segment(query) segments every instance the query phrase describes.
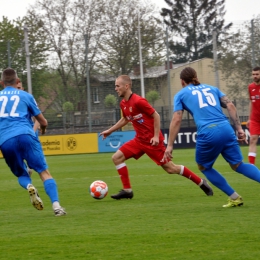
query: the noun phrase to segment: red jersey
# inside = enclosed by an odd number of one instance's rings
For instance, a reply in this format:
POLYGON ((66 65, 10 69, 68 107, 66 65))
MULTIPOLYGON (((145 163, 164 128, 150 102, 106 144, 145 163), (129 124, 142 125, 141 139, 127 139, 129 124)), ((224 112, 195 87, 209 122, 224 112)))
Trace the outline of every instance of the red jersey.
MULTIPOLYGON (((154 119, 151 115, 155 112, 155 109, 150 105, 146 99, 141 97, 138 95, 133 93, 130 97, 128 101, 124 100, 124 99, 120 102, 120 106, 124 117, 129 121, 131 122, 136 132, 136 136, 137 141, 144 143, 149 144, 152 137, 154 137, 154 119)), ((162 136, 161 130, 159 136, 159 141, 163 141, 164 139, 163 134, 162 136)))
POLYGON ((256 85, 253 81, 248 87, 249 97, 251 101, 251 109, 250 120, 255 121, 256 121, 260 122, 260 85, 256 85))

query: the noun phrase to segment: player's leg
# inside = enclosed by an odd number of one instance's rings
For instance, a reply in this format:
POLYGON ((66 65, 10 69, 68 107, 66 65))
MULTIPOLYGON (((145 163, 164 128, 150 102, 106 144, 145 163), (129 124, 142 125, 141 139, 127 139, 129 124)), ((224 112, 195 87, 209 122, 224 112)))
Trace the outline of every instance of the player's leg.
POLYGON ((186 167, 182 165, 176 165, 171 161, 170 161, 165 164, 161 165, 162 167, 167 173, 172 174, 178 174, 190 180, 200 187, 205 193, 207 196, 211 196, 213 195, 213 191, 209 184, 208 184, 206 179, 203 179, 186 167))
POLYGON ((32 204, 36 209, 41 210, 43 209, 43 203, 39 196, 37 191, 35 187, 31 184, 31 179, 27 171, 27 168, 24 162, 24 159, 26 147, 30 147, 27 139, 27 137, 31 135, 20 135, 22 136, 17 136, 10 139, 5 142, 2 146, 2 151, 6 162, 15 176, 18 178, 18 181, 21 186, 29 192, 30 198, 32 204))
POLYGON ((222 153, 222 155, 225 159, 230 165, 233 170, 249 178, 258 182, 260 182, 260 170, 254 165, 249 163, 245 163, 243 162, 243 158, 240 147, 236 139, 236 137, 235 136, 233 141, 227 142, 227 146, 225 149, 222 153))
POLYGON ((249 130, 250 132, 249 150, 248 155, 248 159, 249 163, 254 164, 255 164, 257 152, 257 143, 259 138, 260 132, 260 126, 259 122, 257 122, 250 120, 249 130))
POLYGON ((36 171, 43 182, 44 188, 46 193, 49 197, 54 211, 55 216, 61 216, 66 214, 65 210, 60 206, 58 192, 57 185, 55 181, 48 170, 48 166, 45 159, 40 142, 39 141, 36 137, 31 136, 30 143, 31 141, 30 146, 33 150, 33 154, 32 152, 28 150, 28 151, 25 158, 28 163, 32 169, 36 171))
POLYGON ((39 174, 40 177, 43 182, 44 188, 46 193, 50 199, 55 216, 59 216, 66 215, 65 209, 62 207, 61 206, 59 200, 58 190, 56 182, 51 175, 48 169, 42 170, 39 174))
POLYGON ((257 152, 257 144, 259 136, 257 135, 250 135, 249 147, 248 158, 249 163, 254 164, 255 164, 257 152))
POLYGON ((212 149, 209 149, 208 156, 208 160, 206 157, 205 149, 203 154, 201 155, 205 156, 201 158, 199 154, 197 154, 197 160, 199 168, 204 174, 210 182, 222 191, 228 196, 229 196, 227 204, 223 205, 223 207, 232 207, 239 206, 243 205, 243 201, 241 196, 236 192, 222 175, 216 170, 212 168, 215 161, 220 153, 226 161, 230 163, 230 162, 237 163, 241 161, 242 157, 235 133, 230 125, 223 125, 219 133, 214 133, 216 140, 212 142, 212 149))
POLYGON ((141 155, 142 157, 143 153, 138 146, 138 143, 133 139, 123 145, 117 152, 113 154, 112 159, 113 162, 120 177, 122 183, 123 189, 119 191, 119 193, 111 195, 111 198, 116 199, 122 199, 124 198, 128 199, 132 199, 133 197, 133 193, 130 181, 129 174, 127 166, 125 162, 128 159, 134 157, 132 158, 138 159, 141 155))
POLYGON ((188 179, 189 179, 200 187, 208 196, 212 196, 213 195, 213 191, 209 185, 208 184, 206 180, 201 178, 189 169, 186 167, 182 165, 177 165, 175 164, 171 161, 165 162, 163 159, 164 154, 165 150, 165 147, 162 141, 157 146, 153 146, 151 149, 151 146, 144 146, 143 149, 145 152, 156 164, 161 166, 167 173, 172 174, 178 174, 188 179))
POLYGON ((235 199, 239 197, 239 196, 235 191, 228 183, 227 181, 219 172, 212 168, 216 160, 221 152, 224 158, 223 152, 226 148, 226 146, 231 146, 237 143, 234 132, 233 128, 228 124, 221 124, 211 128, 205 129, 203 134, 199 135, 197 139, 196 150, 196 161, 200 170, 212 184, 229 196, 229 199, 235 199))

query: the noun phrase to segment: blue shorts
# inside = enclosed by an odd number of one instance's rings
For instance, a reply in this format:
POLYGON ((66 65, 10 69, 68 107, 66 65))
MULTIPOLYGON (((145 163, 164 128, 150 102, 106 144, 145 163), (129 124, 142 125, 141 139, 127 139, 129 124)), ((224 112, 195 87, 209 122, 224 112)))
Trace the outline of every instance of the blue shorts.
POLYGON ((23 135, 19 135, 15 137, 11 138, 2 144, 0 148, 7 164, 10 168, 14 175, 18 177, 28 175, 26 168, 24 165, 24 160, 26 161, 29 167, 39 173, 40 173, 48 168, 42 149, 41 144, 36 136, 27 134, 23 135))
POLYGON ((233 128, 229 123, 221 123, 219 124, 214 124, 209 126, 205 128, 198 134, 196 144, 196 162, 201 165, 207 169, 211 169, 220 153, 226 161, 232 165, 234 165, 242 161, 243 157, 233 128))

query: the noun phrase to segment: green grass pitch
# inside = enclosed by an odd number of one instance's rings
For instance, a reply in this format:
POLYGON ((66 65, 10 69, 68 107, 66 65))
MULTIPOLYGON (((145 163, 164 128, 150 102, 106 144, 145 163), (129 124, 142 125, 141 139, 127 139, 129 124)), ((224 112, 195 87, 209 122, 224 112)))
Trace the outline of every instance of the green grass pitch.
MULTIPOLYGON (((207 197, 197 186, 187 179, 177 175, 168 175, 145 155, 138 162, 133 159, 127 161, 134 193, 134 199, 117 201, 111 199, 110 195, 117 192, 121 189, 121 183, 111 159, 111 153, 106 154, 95 154, 52 156, 46 157, 51 173, 56 180, 58 186, 61 205, 66 208, 67 216, 63 217, 54 217, 49 199, 45 193, 40 179, 34 171, 33 176, 33 183, 37 188, 45 206, 44 211, 38 211, 31 205, 27 192, 19 186, 16 178, 11 173, 4 160, 0 158, 0 259, 17 260, 29 259, 38 260, 52 259, 131 260, 171 260, 175 259, 182 260, 225 260, 236 259, 255 260, 260 258, 260 249, 259 245, 260 235, 260 185, 232 171, 226 162, 221 158, 216 161, 215 168, 224 174, 229 182, 244 198, 244 206, 236 208, 225 209, 221 207, 227 200, 226 195, 214 188, 214 197, 207 197), (105 181, 109 188, 108 196, 102 200, 95 200, 88 193, 89 184, 98 179, 105 181)), ((174 162, 178 164, 184 164, 199 175, 203 176, 197 169, 194 159, 194 149, 185 149, 173 151, 174 162)), ((244 146, 242 150, 246 162, 248 147, 244 146)), ((260 167, 259 156, 257 162, 260 167)))

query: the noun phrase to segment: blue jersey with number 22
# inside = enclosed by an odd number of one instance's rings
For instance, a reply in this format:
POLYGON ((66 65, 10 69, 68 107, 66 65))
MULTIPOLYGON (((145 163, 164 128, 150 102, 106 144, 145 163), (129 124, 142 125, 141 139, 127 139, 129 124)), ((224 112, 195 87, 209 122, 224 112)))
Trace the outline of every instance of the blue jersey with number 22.
POLYGON ((217 88, 206 84, 194 85, 190 84, 182 89, 175 95, 174 100, 174 112, 181 110, 187 110, 193 117, 199 134, 203 129, 205 127, 213 124, 226 122, 229 123, 227 119, 222 110, 220 103, 220 98, 226 95, 217 88))
POLYGON ((35 116, 41 113, 39 109, 33 96, 27 92, 11 87, 7 87, 0 92, 0 146, 7 140, 13 137, 24 134, 29 134, 35 136, 35 132, 33 130, 30 120, 29 121, 30 116, 35 116))

